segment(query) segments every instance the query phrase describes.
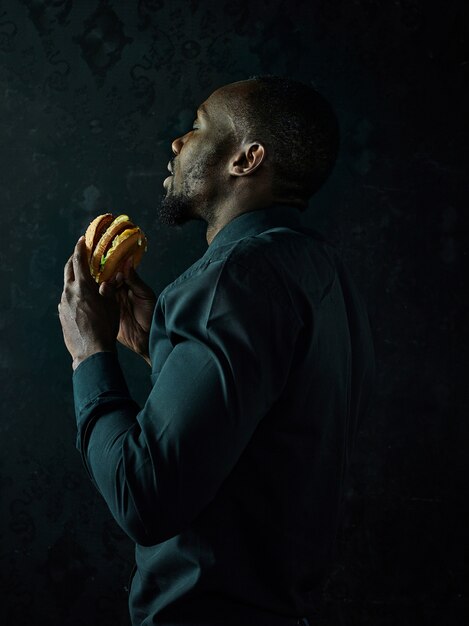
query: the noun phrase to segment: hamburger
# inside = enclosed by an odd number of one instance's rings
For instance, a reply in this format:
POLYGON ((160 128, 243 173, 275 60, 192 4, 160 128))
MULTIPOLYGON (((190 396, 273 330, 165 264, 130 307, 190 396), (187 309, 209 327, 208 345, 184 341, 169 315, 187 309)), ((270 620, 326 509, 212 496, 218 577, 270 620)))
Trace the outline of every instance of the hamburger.
POLYGON ((89 225, 85 234, 85 241, 91 275, 99 283, 112 280, 118 272, 122 270, 129 257, 133 257, 133 267, 136 268, 140 262, 144 253, 147 249, 147 240, 142 230, 131 221, 128 215, 120 215, 115 217, 110 213, 106 213, 95 218, 89 225))

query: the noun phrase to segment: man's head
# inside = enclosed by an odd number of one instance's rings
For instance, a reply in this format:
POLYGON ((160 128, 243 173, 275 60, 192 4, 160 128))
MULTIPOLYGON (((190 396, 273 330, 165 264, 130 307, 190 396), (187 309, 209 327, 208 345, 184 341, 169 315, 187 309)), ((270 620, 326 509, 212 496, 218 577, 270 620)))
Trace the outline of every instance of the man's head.
POLYGON ((309 197, 317 191, 329 175, 335 162, 339 140, 337 120, 331 107, 312 87, 294 80, 272 76, 260 76, 227 85, 216 90, 199 108, 193 129, 172 142, 172 148, 175 155, 172 161, 173 176, 165 180, 166 195, 160 209, 160 219, 167 224, 181 224, 191 219, 203 219, 210 224, 222 207, 238 203, 240 212, 278 202, 292 203, 302 209, 306 208, 309 197))

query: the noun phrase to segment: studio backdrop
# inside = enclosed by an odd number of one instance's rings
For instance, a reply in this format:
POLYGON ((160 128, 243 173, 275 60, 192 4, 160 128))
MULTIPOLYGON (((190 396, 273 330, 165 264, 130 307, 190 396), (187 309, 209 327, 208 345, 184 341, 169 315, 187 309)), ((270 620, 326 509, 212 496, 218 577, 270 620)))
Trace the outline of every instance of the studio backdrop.
MULTIPOLYGON (((5 626, 44 624, 51 626, 128 626, 127 587, 134 561, 132 543, 120 530, 86 474, 75 446, 76 433, 71 380, 71 359, 64 345, 57 310, 63 286, 63 268, 79 237, 98 213, 127 213, 148 235, 148 250, 138 272, 157 294, 206 251, 204 223, 194 222, 172 229, 155 219, 173 139, 191 128, 197 107, 220 85, 261 74, 286 75, 312 84, 334 105, 341 127, 340 155, 333 173, 302 217, 304 224, 335 238, 368 306, 379 372, 370 414, 360 426, 337 553, 324 592, 323 624, 330 626, 459 625, 468 599, 464 593, 462 547, 468 530, 463 521, 467 443, 467 405, 463 400, 463 305, 461 269, 465 253, 462 236, 467 203, 464 172, 467 164, 468 11, 466 2, 433 3, 422 0, 266 0, 248 1, 158 0, 3 0, 0 4, 0 205, 2 221, 0 255, 1 408, 0 429, 0 623, 5 626)), ((132 395, 142 407, 150 388, 149 368, 143 360, 119 345, 119 357, 132 395)))

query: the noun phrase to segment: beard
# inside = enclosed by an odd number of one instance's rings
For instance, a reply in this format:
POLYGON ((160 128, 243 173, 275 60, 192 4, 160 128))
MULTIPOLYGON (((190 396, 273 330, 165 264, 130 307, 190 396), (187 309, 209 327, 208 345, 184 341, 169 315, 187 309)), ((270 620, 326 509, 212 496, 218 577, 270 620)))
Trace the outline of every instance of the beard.
POLYGON ((163 224, 171 226, 180 226, 192 219, 199 219, 193 214, 197 203, 190 197, 183 193, 175 195, 167 195, 162 199, 157 211, 157 216, 160 222, 163 224))
POLYGON ((181 226, 191 220, 203 220, 209 223, 213 217, 213 212, 204 194, 196 191, 197 187, 202 183, 204 178, 207 174, 208 167, 213 164, 212 159, 206 157, 203 161, 195 164, 192 169, 186 176, 180 192, 173 192, 173 181, 172 179, 165 197, 161 201, 157 211, 157 215, 160 222, 168 226, 181 226))

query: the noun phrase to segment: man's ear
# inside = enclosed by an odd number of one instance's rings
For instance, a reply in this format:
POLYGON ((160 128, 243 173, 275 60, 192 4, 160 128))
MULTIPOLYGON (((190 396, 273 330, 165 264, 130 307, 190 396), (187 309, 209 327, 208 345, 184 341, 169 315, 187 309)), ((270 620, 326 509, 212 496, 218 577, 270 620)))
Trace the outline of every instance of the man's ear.
POLYGON ((259 167, 264 160, 265 156, 265 150, 262 144, 258 143, 249 143, 241 147, 231 160, 229 166, 229 174, 236 176, 242 176, 251 174, 259 167))

